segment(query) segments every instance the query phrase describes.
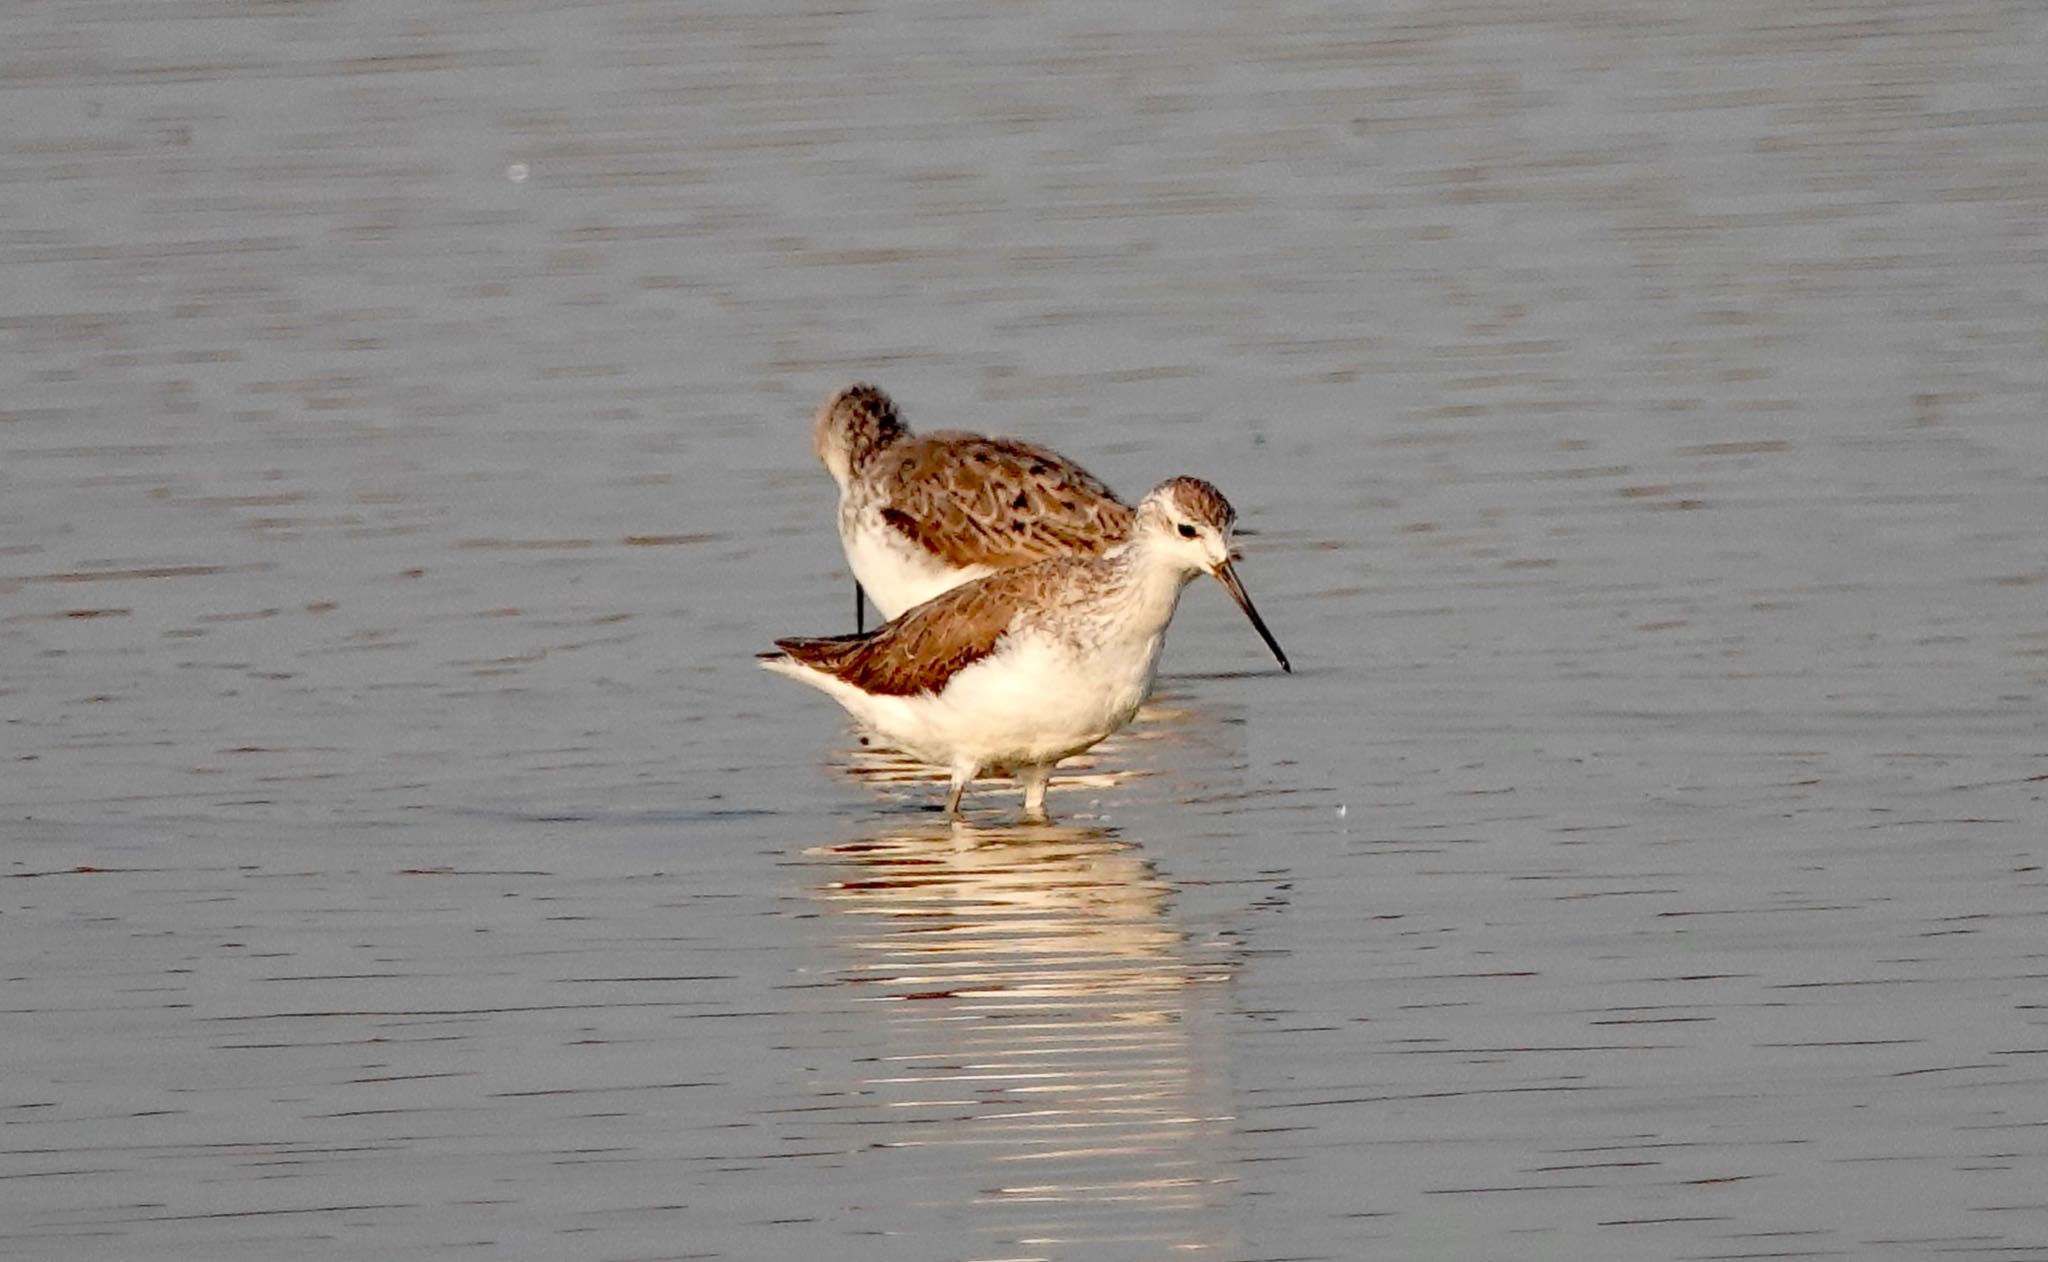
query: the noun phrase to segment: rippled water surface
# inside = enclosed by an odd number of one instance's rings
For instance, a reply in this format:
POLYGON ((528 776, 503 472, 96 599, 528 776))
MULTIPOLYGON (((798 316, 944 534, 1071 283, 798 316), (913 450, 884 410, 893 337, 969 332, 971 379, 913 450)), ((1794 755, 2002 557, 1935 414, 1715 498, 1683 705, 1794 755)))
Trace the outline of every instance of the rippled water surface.
POLYGON ((2048 1257, 2048 618, 2048 18, 2031 5, 1949 2, 868 6, 90 0, 0 10, 0 1058, 0 1257, 105 1258, 1531 1259, 2048 1257), (752 667, 773 636, 848 630, 851 599, 807 425, 817 399, 856 377, 883 383, 917 425, 1015 433, 1059 447, 1131 496, 1178 472, 1218 482, 1252 530, 1241 571, 1298 670, 1283 677, 1213 583, 1189 590, 1152 708, 1054 783, 1055 827, 1015 828, 1016 787, 983 785, 960 831, 930 813, 941 786, 854 741, 829 702, 752 667))

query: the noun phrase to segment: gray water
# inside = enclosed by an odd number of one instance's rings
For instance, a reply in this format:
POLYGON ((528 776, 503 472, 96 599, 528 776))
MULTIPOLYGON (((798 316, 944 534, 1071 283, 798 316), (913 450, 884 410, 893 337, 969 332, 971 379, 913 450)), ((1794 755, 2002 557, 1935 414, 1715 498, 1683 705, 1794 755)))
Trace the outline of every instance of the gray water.
POLYGON ((1995 0, 1676 3, 752 5, 89 0, 0 7, 0 994, 0 1256, 31 1258, 1445 1259, 2048 1258, 2048 880, 2042 873, 2048 667, 2048 12, 1995 0), (1283 677, 1213 584, 1190 589, 1148 715, 1054 783, 1055 828, 1015 828, 1015 787, 983 786, 958 834, 929 813, 940 786, 857 747, 835 707, 751 665, 774 636, 850 629, 850 594, 806 430, 816 400, 857 377, 890 388, 915 424, 1024 435, 1068 452, 1129 495, 1180 472, 1215 480, 1253 531, 1241 571, 1299 670, 1283 677))

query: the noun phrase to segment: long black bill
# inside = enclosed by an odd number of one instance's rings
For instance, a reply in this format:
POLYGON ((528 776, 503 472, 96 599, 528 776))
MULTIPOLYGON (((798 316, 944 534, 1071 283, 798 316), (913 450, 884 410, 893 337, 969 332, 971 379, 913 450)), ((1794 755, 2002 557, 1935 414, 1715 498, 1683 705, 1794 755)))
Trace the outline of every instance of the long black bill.
POLYGON ((1212 571, 1249 619, 1285 672, 1291 673, 1291 665, 1287 657, 1257 611, 1236 575, 1230 562, 1225 560, 1212 571))

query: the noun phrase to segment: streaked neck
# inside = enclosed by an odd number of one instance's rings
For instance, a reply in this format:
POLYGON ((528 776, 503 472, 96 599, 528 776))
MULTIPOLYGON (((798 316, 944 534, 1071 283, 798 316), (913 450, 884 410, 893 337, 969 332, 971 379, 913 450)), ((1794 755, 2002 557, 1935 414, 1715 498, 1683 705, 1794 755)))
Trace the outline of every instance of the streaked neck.
POLYGON ((1170 622, 1182 592, 1199 572, 1149 546, 1145 534, 1139 533, 1104 556, 1116 568, 1121 619, 1145 634, 1159 633, 1170 622))

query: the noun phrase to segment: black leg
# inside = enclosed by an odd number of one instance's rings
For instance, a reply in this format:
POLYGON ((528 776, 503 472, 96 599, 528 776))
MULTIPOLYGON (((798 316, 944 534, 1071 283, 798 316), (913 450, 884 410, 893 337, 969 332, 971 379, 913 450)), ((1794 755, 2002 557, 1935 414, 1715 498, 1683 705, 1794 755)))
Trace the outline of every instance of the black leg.
POLYGON ((864 614, 865 610, 863 589, 856 580, 855 589, 856 621, 856 634, 863 633, 865 629, 864 624, 864 614))

